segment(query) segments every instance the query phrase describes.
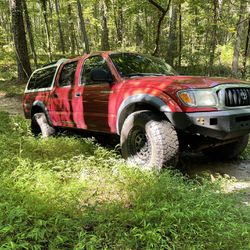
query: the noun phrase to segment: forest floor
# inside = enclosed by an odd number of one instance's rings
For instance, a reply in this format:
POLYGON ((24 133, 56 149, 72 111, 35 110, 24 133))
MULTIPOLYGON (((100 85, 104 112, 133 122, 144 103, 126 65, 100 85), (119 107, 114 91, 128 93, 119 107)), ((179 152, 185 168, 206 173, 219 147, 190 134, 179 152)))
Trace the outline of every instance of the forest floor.
MULTIPOLYGON (((229 181, 224 183, 223 188, 226 193, 232 192, 239 192, 243 195, 244 199, 244 203, 250 207, 250 161, 249 157, 243 157, 246 159, 241 159, 232 161, 224 162, 214 160, 210 160, 201 154, 188 154, 181 157, 181 165, 184 165, 185 172, 192 176, 206 175, 211 178, 211 182, 212 181, 219 177, 224 177, 231 181, 229 181)), ((249 156, 249 151, 250 142, 247 149, 247 153, 249 156)))
MULTIPOLYGON (((212 181, 217 178, 224 177, 231 181, 225 182, 224 188, 225 192, 240 192, 244 196, 245 204, 250 206, 250 142, 247 150, 246 157, 242 157, 245 159, 227 162, 212 161, 205 157, 201 154, 186 154, 181 156, 180 164, 183 173, 188 175, 192 177, 199 175, 204 176, 208 176, 212 181)), ((19 115, 23 116, 22 101, 22 95, 18 94, 11 94, 1 90, 0 93, 0 111, 4 111, 9 113, 11 115, 19 115)))
POLYGON ((18 95, 13 96, 9 96, 4 92, 0 91, 0 110, 3 111, 7 112, 12 115, 23 115, 22 102, 22 97, 18 95))

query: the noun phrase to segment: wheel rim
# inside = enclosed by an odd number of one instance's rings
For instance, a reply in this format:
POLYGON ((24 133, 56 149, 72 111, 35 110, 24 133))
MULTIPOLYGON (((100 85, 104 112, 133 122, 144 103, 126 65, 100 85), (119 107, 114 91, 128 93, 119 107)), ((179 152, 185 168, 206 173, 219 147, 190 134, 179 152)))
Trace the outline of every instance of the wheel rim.
POLYGON ((149 162, 151 155, 151 146, 150 141, 147 134, 146 133, 145 129, 143 129, 139 127, 135 127, 131 132, 130 139, 131 137, 131 143, 130 147, 132 156, 134 157, 138 164, 146 164, 149 162))

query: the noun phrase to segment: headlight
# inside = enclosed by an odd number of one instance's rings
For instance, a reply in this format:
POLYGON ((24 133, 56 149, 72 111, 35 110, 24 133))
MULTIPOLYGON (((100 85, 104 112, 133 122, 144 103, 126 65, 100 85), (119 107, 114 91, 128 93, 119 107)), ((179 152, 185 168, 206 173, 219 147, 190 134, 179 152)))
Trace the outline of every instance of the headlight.
POLYGON ((196 107, 206 107, 217 106, 217 98, 215 92, 209 89, 205 89, 207 90, 189 90, 179 91, 178 94, 179 99, 187 106, 196 107))

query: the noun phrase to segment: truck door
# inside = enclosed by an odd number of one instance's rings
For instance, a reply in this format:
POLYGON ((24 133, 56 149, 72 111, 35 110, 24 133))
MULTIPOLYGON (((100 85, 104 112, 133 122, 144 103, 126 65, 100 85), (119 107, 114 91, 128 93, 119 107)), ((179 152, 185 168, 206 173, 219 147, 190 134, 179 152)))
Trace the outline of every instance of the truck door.
MULTIPOLYGON (((95 82, 91 80, 90 74, 93 69, 102 69, 108 72, 112 76, 108 65, 104 58, 100 55, 96 55, 88 58, 84 61, 81 71, 79 83, 78 87, 75 88, 73 95, 74 100, 73 101, 74 105, 72 106, 77 106, 81 105, 83 107, 81 109, 77 108, 83 113, 77 115, 78 119, 81 116, 83 120, 82 124, 86 124, 85 125, 88 130, 110 132, 110 118, 114 115, 110 111, 110 106, 114 100, 113 95, 112 84, 108 82, 95 82)), ((81 124, 79 121, 78 124, 81 124)))
POLYGON ((59 71, 59 76, 56 80, 55 86, 51 93, 50 97, 49 106, 50 115, 52 119, 55 126, 76 127, 73 119, 72 96, 74 85, 75 73, 77 65, 77 61, 71 61, 71 62, 64 64, 60 72, 59 71))

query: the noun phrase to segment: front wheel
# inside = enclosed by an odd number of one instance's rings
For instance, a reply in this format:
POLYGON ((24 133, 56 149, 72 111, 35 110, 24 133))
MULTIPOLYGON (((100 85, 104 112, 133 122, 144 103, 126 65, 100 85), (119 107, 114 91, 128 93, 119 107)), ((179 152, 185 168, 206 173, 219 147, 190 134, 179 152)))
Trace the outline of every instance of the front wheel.
POLYGON ((238 138, 238 140, 232 143, 227 144, 220 146, 203 150, 204 155, 214 159, 225 160, 231 160, 236 158, 244 151, 248 144, 249 136, 250 135, 245 135, 243 136, 238 138))
POLYGON ((49 124, 46 117, 44 113, 37 113, 33 115, 31 122, 31 130, 34 136, 37 136, 41 134, 43 138, 48 137, 54 134, 55 133, 55 129, 49 124))
POLYGON ((176 166, 178 159, 179 147, 179 143, 178 139, 177 134, 173 126, 167 121, 162 119, 150 111, 139 111, 131 114, 126 119, 122 128, 121 135, 120 139, 121 143, 122 154, 125 159, 127 159, 128 163, 139 165, 144 169, 153 170, 159 170, 165 165, 176 166))

